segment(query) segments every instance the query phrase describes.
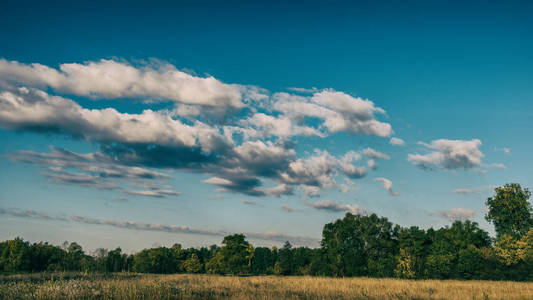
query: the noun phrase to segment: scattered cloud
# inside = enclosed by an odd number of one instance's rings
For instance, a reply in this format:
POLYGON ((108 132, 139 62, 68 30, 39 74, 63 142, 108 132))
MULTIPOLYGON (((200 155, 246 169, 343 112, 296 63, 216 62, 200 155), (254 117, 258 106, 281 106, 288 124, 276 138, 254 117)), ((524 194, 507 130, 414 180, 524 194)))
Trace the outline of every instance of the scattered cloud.
POLYGON ((58 92, 93 98, 111 99, 116 98, 142 98, 149 101, 158 100, 169 100, 182 103, 212 106, 224 106, 243 107, 242 94, 237 86, 224 83, 211 76, 205 77, 194 76, 179 70, 167 63, 153 61, 144 65, 134 66, 124 61, 108 60, 104 59, 97 61, 81 64, 75 63, 61 64, 58 69, 48 67, 37 63, 27 64, 0 59, 0 80, 44 88, 49 87, 58 92))
MULTIPOLYGON (((382 109, 375 107, 372 102, 330 90, 317 92, 304 100, 290 104, 289 98, 282 101, 286 105, 305 103, 336 116, 324 119, 324 124, 316 128, 300 125, 298 111, 287 110, 278 116, 256 113, 246 120, 248 126, 242 126, 241 121, 231 125, 213 125, 199 121, 183 121, 166 111, 145 110, 140 113, 121 113, 112 108, 100 109, 88 109, 69 99, 52 95, 35 88, 8 88, 0 92, 0 127, 15 130, 64 135, 94 143, 100 147, 101 152, 80 154, 60 149, 52 149, 52 153, 18 152, 13 159, 37 164, 73 168, 83 171, 85 178, 67 178, 63 175, 54 174, 56 182, 81 182, 105 177, 110 178, 146 179, 169 178, 167 174, 147 169, 152 168, 176 169, 207 174, 213 176, 206 183, 217 185, 227 191, 256 196, 279 196, 292 194, 295 186, 301 185, 317 187, 321 189, 336 187, 334 176, 339 172, 350 178, 363 178, 367 173, 367 169, 353 164, 361 158, 359 153, 352 151, 336 158, 325 151, 316 150, 314 154, 308 157, 297 158, 293 143, 286 138, 295 135, 313 135, 323 138, 330 127, 332 133, 343 130, 330 123, 347 117, 352 124, 348 132, 384 136, 373 129, 390 128, 390 124, 380 123, 374 119, 374 113, 385 113, 382 109), (270 188, 261 187, 267 181, 275 182, 275 186, 270 188), (241 141, 233 136, 240 133, 247 133, 241 141), (272 136, 276 138, 263 140, 272 136)), ((368 155, 383 158, 387 156, 372 149, 365 149, 368 155)), ((102 185, 92 184, 98 188, 107 188, 102 185)), ((156 196, 154 191, 144 193, 156 196)))
POLYGON ((502 148, 494 147, 494 151, 504 152, 502 153, 506 154, 504 155, 511 156, 511 152, 510 148, 504 147, 502 148))
POLYGON ((475 211, 470 209, 458 208, 452 208, 454 209, 444 210, 437 211, 439 216, 452 222, 458 221, 462 221, 471 220, 473 219, 475 215, 475 211))
POLYGON ((367 161, 367 165, 370 170, 375 170, 377 169, 377 165, 374 159, 371 159, 367 161))
POLYGON ((404 146, 405 144, 404 140, 400 139, 402 138, 392 137, 390 140, 390 144, 396 146, 404 146))
POLYGON ((493 190, 499 186, 493 185, 488 185, 484 186, 476 188, 459 188, 452 191, 457 194, 464 195, 479 194, 483 192, 484 191, 488 191, 493 190))
POLYGON ((377 178, 375 178, 375 181, 380 181, 382 184, 384 190, 388 192, 391 196, 399 196, 399 193, 394 191, 392 188, 392 183, 389 179, 381 177, 377 178))
POLYGON ((371 148, 367 148, 362 151, 363 155, 373 159, 383 159, 388 160, 391 158, 387 154, 380 152, 371 148))
POLYGON ((316 118, 322 121, 322 127, 330 133, 341 132, 346 132, 365 135, 374 135, 382 137, 386 137, 390 135, 392 131, 391 125, 387 123, 379 121, 375 118, 375 114, 385 114, 384 110, 375 106, 372 101, 356 98, 344 93, 332 90, 323 90, 315 93, 310 97, 299 96, 286 93, 277 93, 273 95, 273 103, 272 110, 279 112, 295 120, 303 120, 307 117, 311 117, 316 118))
POLYGON ((502 169, 506 169, 507 167, 502 163, 494 163, 485 165, 483 166, 487 168, 491 169, 489 168, 502 169))
POLYGON ((421 142, 417 143, 433 151, 427 154, 408 154, 408 161, 414 165, 424 169, 433 169, 437 167, 449 170, 463 169, 465 170, 481 166, 483 154, 479 149, 482 143, 479 139, 467 140, 456 140, 438 139, 440 140, 435 140, 428 144, 421 142))
POLYGON ((362 215, 367 213, 367 211, 359 206, 355 204, 349 205, 344 204, 335 202, 331 200, 322 200, 314 202, 309 203, 304 201, 304 204, 319 210, 323 210, 331 212, 347 212, 358 215, 362 215))
POLYGON ((163 198, 166 196, 176 196, 180 195, 180 193, 172 190, 123 190, 124 193, 132 195, 141 196, 152 197, 159 198, 163 198))
MULTIPOLYGON (((51 215, 31 210, 24 210, 13 208, 0 208, 0 215, 5 215, 24 218, 32 218, 53 221, 73 222, 91 225, 99 225, 108 226, 132 230, 145 231, 153 231, 173 233, 181 233, 224 237, 233 233, 232 232, 207 230, 188 227, 189 226, 182 226, 162 224, 157 224, 141 222, 123 221, 105 220, 97 218, 93 218, 74 215, 66 216, 64 214, 56 215, 51 215)), ((247 238, 259 240, 281 242, 289 241, 293 244, 307 246, 317 246, 319 241, 318 239, 308 237, 294 236, 276 232, 265 232, 261 233, 251 232, 242 232, 247 238)))

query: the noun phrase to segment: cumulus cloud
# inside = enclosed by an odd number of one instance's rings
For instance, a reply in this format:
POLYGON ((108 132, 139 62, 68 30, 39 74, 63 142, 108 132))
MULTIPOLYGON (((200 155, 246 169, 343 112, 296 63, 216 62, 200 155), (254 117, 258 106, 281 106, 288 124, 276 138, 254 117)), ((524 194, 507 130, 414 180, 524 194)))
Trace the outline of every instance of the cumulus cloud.
POLYGON ((81 64, 77 63, 69 63, 61 64, 58 70, 38 63, 26 64, 0 59, 0 80, 26 85, 40 87, 49 87, 59 92, 95 98, 142 98, 152 100, 165 99, 183 103, 211 106, 225 106, 242 107, 242 95, 238 87, 224 83, 211 76, 205 77, 194 76, 179 70, 167 63, 155 63, 147 64, 136 67, 125 62, 103 59, 98 61, 81 64))
POLYGON ((452 222, 458 221, 462 221, 471 220, 473 219, 475 215, 475 211, 470 209, 458 208, 452 208, 454 209, 444 210, 437 211, 439 216, 452 222))
POLYGON ((430 144, 419 142, 419 144, 429 149, 434 150, 426 154, 408 154, 408 161, 414 165, 424 169, 433 169, 437 167, 449 170, 463 169, 465 170, 481 166, 483 154, 479 149, 482 143, 479 139, 467 140, 454 140, 441 139, 432 141, 430 144))
POLYGON ((315 202, 309 203, 305 202, 305 204, 309 206, 319 210, 323 210, 331 212, 348 212, 357 215, 362 215, 367 213, 367 211, 359 206, 355 204, 351 205, 344 204, 335 202, 331 200, 321 200, 315 202))
MULTIPOLYGON (((232 234, 231 232, 192 228, 188 226, 183 226, 163 224, 157 224, 142 222, 106 220, 75 215, 67 216, 63 214, 56 215, 52 215, 32 210, 25 210, 13 208, 0 208, 0 215, 4 215, 25 218, 32 218, 53 221, 73 222, 91 225, 99 225, 108 226, 132 230, 145 231, 152 231, 174 233, 181 233, 223 237, 232 234)), ((290 241, 293 245, 312 246, 314 247, 318 245, 319 240, 314 238, 298 236, 294 236, 276 232, 241 232, 248 238, 258 240, 280 242, 290 241)))
POLYGON ((262 135, 263 137, 274 136, 282 138, 287 138, 293 136, 315 136, 324 137, 325 135, 314 128, 305 126, 300 126, 296 124, 287 117, 276 117, 264 114, 265 113, 256 113, 243 123, 256 129, 252 134, 258 135, 262 135))
POLYGON ((392 137, 390 140, 390 144, 396 146, 404 146, 405 144, 404 140, 400 139, 402 138, 392 137))
POLYGON ((399 196, 399 193, 394 191, 392 188, 392 183, 389 179, 381 177, 377 177, 379 178, 375 178, 375 181, 378 181, 382 183, 382 186, 384 190, 388 192, 391 196, 399 196))
POLYGON ((375 118, 375 114, 382 114, 386 112, 382 109, 374 106, 373 101, 353 97, 347 94, 341 92, 330 90, 325 90, 315 93, 310 97, 299 96, 286 93, 278 93, 273 96, 274 103, 273 109, 282 113, 296 120, 303 120, 307 117, 313 117, 322 120, 322 125, 329 133, 341 132, 345 132, 368 135, 374 135, 382 137, 386 137, 390 135, 392 131, 391 125, 387 123, 379 121, 375 118))
POLYGON ((387 154, 380 152, 371 148, 367 148, 362 151, 362 152, 364 155, 370 158, 377 159, 383 159, 388 160, 391 158, 387 154))
MULTIPOLYGON (((152 63, 136 66, 122 61, 108 60, 78 64, 61 64, 58 69, 38 64, 29 65, 0 59, 0 128, 49 134, 58 134, 92 143, 100 147, 99 153, 62 155, 61 160, 53 157, 58 150, 46 157, 36 153, 16 153, 17 160, 36 163, 46 168, 50 181, 111 189, 116 187, 102 185, 103 178, 136 180, 168 178, 165 174, 151 169, 174 169, 205 174, 210 177, 204 182, 218 186, 223 190, 257 196, 279 196, 292 194, 295 187, 302 186, 308 196, 318 195, 320 189, 339 187, 334 180, 339 175, 354 179, 366 176, 367 168, 355 164, 362 155, 353 151, 340 156, 334 156, 325 151, 316 150, 311 156, 297 156, 292 136, 312 136, 320 139, 337 132, 387 137, 392 131, 390 124, 378 120, 377 116, 386 112, 370 101, 332 90, 312 90, 304 96, 286 93, 271 94, 261 88, 242 85, 229 85, 210 77, 198 77, 180 71, 173 66, 163 63, 152 63), (93 98, 130 98, 146 100, 145 104, 162 99, 176 102, 173 110, 157 110, 145 109, 137 113, 124 113, 112 108, 88 109, 69 99, 50 94, 44 90, 93 98), (224 123, 214 122, 202 115, 220 108, 234 107, 224 123)), ((372 156, 383 158, 389 157, 373 149, 372 156)), ((147 194, 158 196, 151 189, 147 194)), ((368 169, 374 168, 369 162, 368 169)))

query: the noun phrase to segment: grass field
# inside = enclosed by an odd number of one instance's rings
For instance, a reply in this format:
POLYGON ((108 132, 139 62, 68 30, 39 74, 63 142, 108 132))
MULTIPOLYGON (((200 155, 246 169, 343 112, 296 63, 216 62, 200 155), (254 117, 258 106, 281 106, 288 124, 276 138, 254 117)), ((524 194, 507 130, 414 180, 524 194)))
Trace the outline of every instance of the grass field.
POLYGON ((207 275, 147 275, 135 274, 87 275, 71 274, 39 274, 0 276, 0 299, 533 299, 533 283, 474 281, 461 281, 449 280, 445 281, 431 280, 417 281, 392 279, 357 278, 284 277, 266 276, 242 277, 207 275))

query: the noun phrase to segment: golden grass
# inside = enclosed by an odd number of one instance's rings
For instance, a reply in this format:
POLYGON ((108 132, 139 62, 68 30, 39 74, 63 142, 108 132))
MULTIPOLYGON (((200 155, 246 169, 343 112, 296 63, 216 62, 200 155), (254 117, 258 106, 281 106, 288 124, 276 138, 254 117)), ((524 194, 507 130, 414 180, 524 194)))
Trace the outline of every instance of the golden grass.
POLYGON ((0 278, 0 299, 533 299, 533 283, 480 281, 432 280, 417 281, 394 279, 354 278, 288 277, 264 276, 242 277, 207 275, 189 275, 185 274, 167 275, 116 274, 108 277, 90 275, 86 276, 55 276, 55 278, 44 278, 51 275, 4 276, 0 278))

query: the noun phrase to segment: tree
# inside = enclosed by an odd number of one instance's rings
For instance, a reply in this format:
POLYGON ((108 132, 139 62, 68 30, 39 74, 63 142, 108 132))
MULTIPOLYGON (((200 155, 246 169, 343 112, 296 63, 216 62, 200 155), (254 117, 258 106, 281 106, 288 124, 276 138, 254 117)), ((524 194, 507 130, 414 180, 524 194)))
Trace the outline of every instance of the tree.
POLYGON ((265 247, 258 247, 254 249, 254 255, 252 259, 251 270, 252 274, 267 274, 269 269, 274 265, 275 261, 273 257, 272 252, 269 248, 265 247))
POLYGON ((279 251, 278 255, 278 259, 280 271, 280 275, 288 275, 292 274, 293 266, 293 264, 292 245, 287 241, 284 245, 279 251))
POLYGON ((202 271, 202 267, 203 267, 198 257, 195 253, 193 253, 190 258, 186 259, 183 263, 183 267, 186 272, 189 273, 199 273, 202 271))
POLYGON ((206 266, 209 273, 224 274, 248 274, 250 270, 249 266, 253 258, 250 256, 249 243, 245 240, 245 236, 242 234, 235 234, 224 237, 222 242, 223 246, 219 249, 214 257, 210 259, 206 266))
POLYGON ((325 224, 323 232, 323 236, 321 244, 324 250, 325 258, 331 265, 331 269, 334 276, 352 276, 371 275, 379 277, 390 276, 394 275, 394 270, 396 266, 396 256, 398 252, 397 237, 399 227, 395 226, 385 218, 380 218, 374 214, 367 216, 354 215, 347 212, 345 217, 333 223, 325 224))
POLYGON ((500 238, 505 234, 511 235, 515 238, 519 238, 525 235, 533 226, 533 213, 531 205, 528 201, 532 193, 527 188, 523 189, 518 183, 506 184, 502 187, 496 187, 494 196, 487 199, 486 204, 489 210, 485 217, 486 220, 494 224, 497 233, 497 237, 500 238))

